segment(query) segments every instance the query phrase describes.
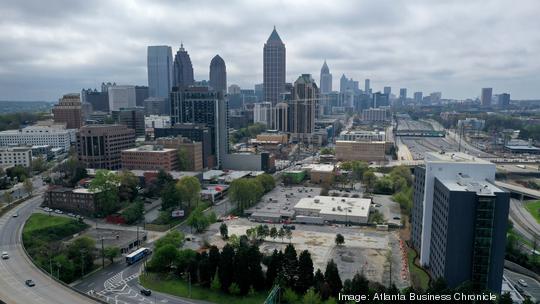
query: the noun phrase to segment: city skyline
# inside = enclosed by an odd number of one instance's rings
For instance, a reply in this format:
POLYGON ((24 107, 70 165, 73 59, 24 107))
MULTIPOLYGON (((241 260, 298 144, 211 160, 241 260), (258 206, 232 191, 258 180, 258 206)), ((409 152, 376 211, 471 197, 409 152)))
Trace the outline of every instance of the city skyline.
MULTIPOLYGON (((448 4, 435 4, 425 1, 362 1, 320 2, 309 6, 309 13, 304 13, 306 8, 301 1, 283 11, 281 3, 262 2, 254 5, 241 1, 233 3, 185 2, 181 4, 141 2, 126 4, 118 2, 108 5, 78 2, 67 5, 61 1, 48 3, 46 7, 41 4, 4 3, 1 42, 9 47, 3 49, 0 58, 0 99, 23 100, 55 100, 65 92, 78 92, 81 88, 96 87, 102 82, 113 81, 119 84, 143 85, 147 83, 146 48, 151 45, 169 45, 176 51, 182 42, 192 58, 196 80, 208 79, 208 63, 216 53, 227 59, 228 83, 247 88, 262 82, 262 46, 274 24, 287 47, 287 82, 292 82, 303 73, 317 75, 325 59, 334 75, 345 74, 360 81, 369 77, 374 93, 386 86, 408 88, 410 92, 442 92, 445 98, 478 98, 481 87, 493 87, 495 93, 509 92, 514 99, 538 99, 534 85, 540 82, 540 63, 535 56, 540 48, 540 40, 533 39, 540 22, 534 15, 540 4, 531 0, 516 6, 506 6, 503 1, 494 1, 487 6, 479 0, 448 4), (320 26, 321 14, 330 26, 320 26)), ((334 77, 333 86, 337 87, 339 79, 334 77)))

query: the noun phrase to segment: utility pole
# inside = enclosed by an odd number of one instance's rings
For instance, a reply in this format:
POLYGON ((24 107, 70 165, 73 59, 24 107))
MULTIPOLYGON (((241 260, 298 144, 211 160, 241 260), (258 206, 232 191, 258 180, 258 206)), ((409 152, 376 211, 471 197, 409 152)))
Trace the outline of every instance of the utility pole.
POLYGON ((81 275, 83 278, 84 274, 84 263, 85 253, 86 253, 84 249, 82 249, 81 252, 81 275))
POLYGON ((137 248, 139 248, 139 224, 137 221, 137 248))
POLYGON ((101 246, 102 262, 102 268, 104 268, 105 264, 104 266, 105 262, 104 251, 104 238, 102 235, 101 240, 101 246))

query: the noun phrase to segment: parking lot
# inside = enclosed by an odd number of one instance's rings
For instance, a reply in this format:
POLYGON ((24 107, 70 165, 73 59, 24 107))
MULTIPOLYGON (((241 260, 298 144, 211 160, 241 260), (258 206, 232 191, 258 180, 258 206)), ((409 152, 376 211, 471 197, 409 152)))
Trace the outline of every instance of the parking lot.
POLYGON ((373 203, 372 208, 379 211, 383 216, 384 218, 390 225, 401 226, 401 212, 399 204, 391 200, 391 195, 373 195, 373 203))

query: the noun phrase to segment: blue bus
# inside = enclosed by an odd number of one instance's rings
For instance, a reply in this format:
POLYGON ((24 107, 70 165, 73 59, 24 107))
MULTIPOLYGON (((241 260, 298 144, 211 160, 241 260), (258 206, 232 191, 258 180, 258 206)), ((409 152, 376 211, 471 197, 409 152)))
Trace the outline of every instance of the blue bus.
POLYGON ((149 255, 150 255, 151 252, 150 249, 142 247, 143 248, 138 249, 135 251, 127 255, 126 256, 126 262, 129 266, 130 265, 144 258, 149 255))

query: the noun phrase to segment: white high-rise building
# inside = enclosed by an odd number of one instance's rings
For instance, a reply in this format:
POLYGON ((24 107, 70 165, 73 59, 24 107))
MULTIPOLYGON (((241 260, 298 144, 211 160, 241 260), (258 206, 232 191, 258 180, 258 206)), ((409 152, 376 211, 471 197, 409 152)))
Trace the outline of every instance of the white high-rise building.
POLYGON ((16 130, 8 130, 0 132, 0 147, 24 145, 37 146, 49 145, 53 148, 61 148, 65 151, 69 151, 72 142, 75 142, 76 138, 76 129, 67 129, 58 127, 40 126, 30 126, 25 128, 16 130))
POLYGON ((272 126, 272 103, 270 102, 263 102, 261 103, 255 103, 254 106, 253 110, 254 118, 254 123, 259 123, 266 124, 267 128, 272 126))
POLYGON ((120 85, 116 86, 112 86, 108 88, 109 107, 109 111, 116 111, 122 108, 131 108, 136 107, 136 90, 135 86, 125 85, 120 85))
POLYGON ((148 79, 149 97, 153 97, 168 98, 172 85, 173 71, 172 64, 173 60, 172 54, 172 50, 170 46, 161 45, 159 46, 148 46, 147 53, 147 67, 148 79))

